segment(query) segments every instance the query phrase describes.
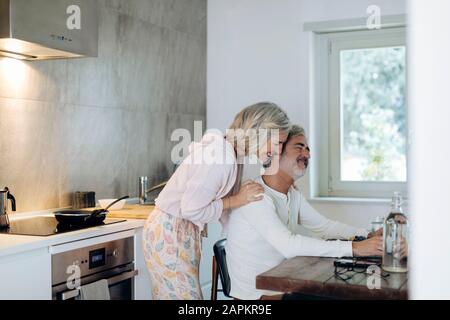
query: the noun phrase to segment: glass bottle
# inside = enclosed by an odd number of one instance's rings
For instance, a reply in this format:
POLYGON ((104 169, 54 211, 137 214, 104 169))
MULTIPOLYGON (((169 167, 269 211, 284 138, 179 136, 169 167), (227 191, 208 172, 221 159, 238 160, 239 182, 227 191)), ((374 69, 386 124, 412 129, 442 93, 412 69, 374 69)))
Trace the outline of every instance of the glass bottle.
POLYGON ((402 204, 403 203, 402 196, 399 192, 395 192, 392 199, 391 212, 385 220, 383 230, 383 247, 384 249, 382 263, 382 268, 388 272, 407 272, 408 244, 408 221, 406 216, 403 211, 402 204))

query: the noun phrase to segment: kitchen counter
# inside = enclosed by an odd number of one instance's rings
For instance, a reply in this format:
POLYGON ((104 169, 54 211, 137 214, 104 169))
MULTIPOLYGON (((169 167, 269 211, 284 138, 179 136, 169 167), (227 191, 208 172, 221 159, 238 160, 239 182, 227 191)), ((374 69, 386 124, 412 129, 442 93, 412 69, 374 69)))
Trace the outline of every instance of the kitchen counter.
MULTIPOLYGON (((134 262, 137 275, 134 279, 134 298, 138 300, 151 300, 151 282, 144 258, 143 251, 143 227, 148 216, 153 210, 153 206, 140 206, 129 203, 121 210, 113 211, 106 217, 110 220, 126 220, 119 223, 108 224, 49 236, 32 236, 0 234, 0 273, 9 275, 4 280, 0 289, 0 299, 41 300, 49 300, 53 298, 52 287, 52 255, 56 253, 111 241, 117 238, 134 236, 134 262)), ((22 213, 10 215, 10 220, 15 221, 38 217, 52 217, 56 209, 37 212, 22 213)))
MULTIPOLYGON (((33 236, 28 236, 0 234, 0 257, 60 244, 100 236, 106 234, 139 228, 143 227, 148 216, 154 209, 154 205, 145 205, 131 204, 127 203, 122 210, 110 211, 107 216, 108 219, 119 219, 128 221, 115 224, 94 227, 55 235, 45 237, 33 236)), ((11 215, 10 216, 11 221, 15 220, 40 216, 52 216, 51 211, 42 212, 26 214, 28 213, 11 215)))
MULTIPOLYGON (((139 219, 129 219, 125 218, 127 221, 119 223, 94 227, 45 237, 33 236, 24 236, 18 235, 0 234, 0 258, 7 256, 60 244, 96 237, 103 235, 122 231, 135 229, 143 227, 145 220, 139 219)), ((27 218, 31 216, 18 214, 10 216, 11 221, 12 220, 27 218)), ((51 216, 51 214, 38 214, 41 216, 51 216)))

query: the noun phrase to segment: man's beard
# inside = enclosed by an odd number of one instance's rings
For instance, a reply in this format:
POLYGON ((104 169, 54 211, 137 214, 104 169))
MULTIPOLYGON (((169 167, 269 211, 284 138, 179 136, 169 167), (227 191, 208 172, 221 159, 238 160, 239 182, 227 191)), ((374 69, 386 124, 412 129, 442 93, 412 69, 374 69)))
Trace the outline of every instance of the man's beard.
POLYGON ((293 173, 293 177, 294 181, 296 181, 304 176, 306 173, 307 168, 302 169, 298 169, 296 168, 293 173))

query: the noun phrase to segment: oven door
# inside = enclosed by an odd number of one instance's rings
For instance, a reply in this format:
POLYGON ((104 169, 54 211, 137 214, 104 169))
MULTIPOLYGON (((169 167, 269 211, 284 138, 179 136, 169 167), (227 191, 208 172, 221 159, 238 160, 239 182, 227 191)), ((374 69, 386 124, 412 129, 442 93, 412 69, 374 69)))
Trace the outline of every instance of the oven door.
MULTIPOLYGON (((111 300, 134 300, 134 279, 138 274, 138 270, 134 270, 134 264, 130 264, 130 265, 119 267, 86 277, 81 279, 81 286, 95 282, 104 279, 108 280, 108 284, 111 300)), ((80 294, 80 288, 69 290, 66 283, 53 287, 52 291, 54 300, 73 300, 79 298, 80 294)))

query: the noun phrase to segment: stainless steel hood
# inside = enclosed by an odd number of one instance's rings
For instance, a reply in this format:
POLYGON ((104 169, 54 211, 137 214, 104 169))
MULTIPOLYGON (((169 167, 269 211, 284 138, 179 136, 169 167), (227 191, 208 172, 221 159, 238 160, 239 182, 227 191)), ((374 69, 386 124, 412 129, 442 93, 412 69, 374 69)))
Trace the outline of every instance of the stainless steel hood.
POLYGON ((97 0, 0 0, 0 55, 27 60, 62 59, 60 58, 94 57, 98 56, 98 7, 97 0))

